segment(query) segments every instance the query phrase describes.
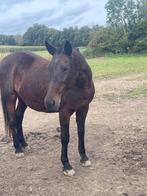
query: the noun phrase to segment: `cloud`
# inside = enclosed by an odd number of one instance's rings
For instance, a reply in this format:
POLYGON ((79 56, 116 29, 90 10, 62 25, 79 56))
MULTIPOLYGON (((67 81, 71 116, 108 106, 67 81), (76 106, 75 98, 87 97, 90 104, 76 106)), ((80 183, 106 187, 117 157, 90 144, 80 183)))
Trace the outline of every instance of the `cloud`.
POLYGON ((89 4, 84 3, 83 5, 83 3, 80 5, 76 5, 73 7, 69 7, 72 5, 65 5, 65 7, 61 8, 59 11, 55 12, 54 13, 54 14, 50 16, 52 17, 49 17, 43 18, 39 21, 42 22, 51 26, 55 26, 57 28, 62 28, 67 26, 68 23, 68 26, 72 26, 74 21, 78 18, 84 13, 90 9, 90 8, 89 4))
POLYGON ((44 24, 48 26, 53 27, 60 29, 71 26, 96 25, 94 24, 104 25, 106 20, 106 15, 105 11, 104 6, 107 0, 94 0, 92 1, 88 0, 82 1, 84 0, 53 0, 55 1, 49 0, 44 1, 40 0, 22 0, 24 1, 16 0, 2 0, 0 6, 0 34, 8 34, 25 33, 26 29, 36 23, 44 24))

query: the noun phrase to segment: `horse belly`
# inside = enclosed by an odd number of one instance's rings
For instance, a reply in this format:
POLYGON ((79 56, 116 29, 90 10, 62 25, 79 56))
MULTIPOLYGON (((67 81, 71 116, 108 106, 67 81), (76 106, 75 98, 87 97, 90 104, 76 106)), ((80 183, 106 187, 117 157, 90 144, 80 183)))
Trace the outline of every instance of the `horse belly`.
POLYGON ((33 81, 27 80, 27 83, 25 79, 25 83, 24 81, 19 82, 19 85, 15 85, 15 89, 18 95, 24 102, 24 103, 32 109, 38 111, 47 112, 44 105, 44 98, 46 94, 47 90, 47 86, 45 82, 44 81, 40 82, 35 80, 33 81))
POLYGON ((24 95, 24 92, 20 92, 19 95, 23 101, 24 101, 26 105, 30 107, 32 109, 38 111, 46 112, 46 110, 44 104, 44 96, 36 95, 29 91, 25 90, 26 93, 24 95))

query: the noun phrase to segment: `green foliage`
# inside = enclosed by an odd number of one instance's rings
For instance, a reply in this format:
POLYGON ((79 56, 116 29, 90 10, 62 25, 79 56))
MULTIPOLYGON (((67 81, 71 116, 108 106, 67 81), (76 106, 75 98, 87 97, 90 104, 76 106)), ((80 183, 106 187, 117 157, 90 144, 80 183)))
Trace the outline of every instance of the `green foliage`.
POLYGON ((107 5, 106 3, 107 17, 107 22, 108 26, 106 27, 99 27, 93 28, 93 30, 91 33, 90 40, 87 51, 85 51, 85 55, 90 56, 88 57, 94 56, 92 57, 99 56, 104 56, 104 54, 109 53, 119 54, 126 53, 147 52, 147 1, 145 0, 135 1, 137 0, 108 0, 107 5))
POLYGON ((14 38, 16 42, 16 45, 21 46, 23 43, 23 36, 19 34, 15 34, 17 35, 14 35, 14 38))
POLYGON ((62 39, 61 32, 60 31, 53 28, 48 28, 48 34, 46 40, 51 43, 55 45, 56 46, 60 46, 62 43, 62 39))
POLYGON ((48 36, 48 28, 44 25, 35 24, 35 25, 32 26, 34 27, 30 27, 26 32, 23 37, 23 45, 33 45, 31 46, 40 45, 44 45, 44 43, 48 36))
POLYGON ((133 31, 132 30, 136 25, 139 19, 139 13, 142 8, 141 2, 142 0, 137 2, 136 0, 108 0, 108 1, 105 7, 107 11, 107 23, 110 27, 111 26, 117 30, 121 30, 125 34, 129 33, 129 31, 133 31))
POLYGON ((0 35, 0 45, 16 45, 16 41, 13 35, 0 35))
POLYGON ((79 28, 75 27, 74 29, 73 27, 65 28, 61 31, 58 30, 53 28, 49 28, 44 25, 35 24, 34 26, 29 28, 26 32, 23 37, 23 45, 44 45, 44 41, 47 40, 51 43, 52 43, 56 46, 62 46, 66 39, 70 40, 73 46, 77 46, 75 47, 81 46, 85 46, 87 45, 89 41, 90 33, 91 29, 90 28, 86 26, 79 28))
POLYGON ((91 35, 91 41, 89 42, 87 51, 85 53, 86 56, 94 56, 92 57, 98 56, 102 56, 107 53, 115 53, 113 54, 126 53, 128 50, 128 40, 126 35, 123 35, 123 31, 119 31, 115 30, 111 27, 100 27, 94 31, 93 32, 91 35))

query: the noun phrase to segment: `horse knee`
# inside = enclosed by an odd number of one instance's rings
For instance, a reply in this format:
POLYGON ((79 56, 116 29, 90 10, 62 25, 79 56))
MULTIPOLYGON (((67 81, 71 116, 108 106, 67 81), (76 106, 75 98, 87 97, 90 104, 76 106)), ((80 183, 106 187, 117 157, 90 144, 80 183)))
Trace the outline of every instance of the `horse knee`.
POLYGON ((14 119, 11 117, 9 119, 9 125, 12 130, 15 128, 15 124, 16 124, 14 119))
POLYGON ((61 132, 61 141, 62 145, 68 145, 69 141, 69 132, 67 131, 62 132, 62 129, 61 132))

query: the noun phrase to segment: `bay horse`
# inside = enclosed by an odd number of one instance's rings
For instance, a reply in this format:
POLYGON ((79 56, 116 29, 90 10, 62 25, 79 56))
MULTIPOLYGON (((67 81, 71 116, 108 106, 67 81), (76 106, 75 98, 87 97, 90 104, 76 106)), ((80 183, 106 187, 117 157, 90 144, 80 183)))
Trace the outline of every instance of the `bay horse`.
POLYGON ((85 59, 77 48, 72 48, 71 43, 67 40, 62 48, 56 48, 46 41, 45 44, 48 51, 52 56, 52 58, 50 62, 46 59, 34 54, 30 52, 16 52, 5 57, 0 63, 0 79, 1 99, 5 124, 5 131, 11 133, 12 133, 13 143, 16 155, 17 156, 22 156, 24 150, 28 145, 25 140, 23 133, 22 124, 24 113, 27 107, 29 107, 37 111, 49 113, 59 112, 59 116, 61 131, 61 161, 63 165, 63 170, 64 174, 70 176, 74 175, 75 171, 73 170, 68 158, 68 146, 70 134, 69 133, 69 126, 70 118, 73 113, 76 113, 76 119, 78 134, 78 146, 81 162, 84 166, 89 166, 91 163, 86 154, 84 138, 85 132, 85 121, 89 107, 89 105, 93 98, 95 93, 91 70, 85 59))

